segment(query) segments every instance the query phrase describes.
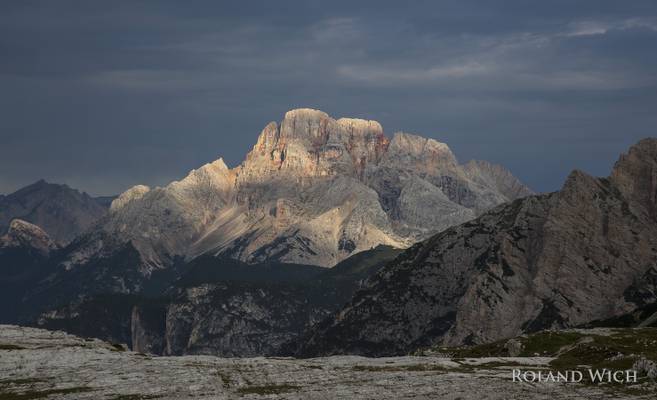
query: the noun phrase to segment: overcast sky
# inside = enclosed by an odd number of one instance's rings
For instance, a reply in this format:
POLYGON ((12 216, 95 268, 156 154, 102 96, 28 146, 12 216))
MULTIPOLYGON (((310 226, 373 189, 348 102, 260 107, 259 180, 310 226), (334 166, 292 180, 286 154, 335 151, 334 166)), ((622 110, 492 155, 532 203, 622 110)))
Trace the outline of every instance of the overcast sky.
POLYGON ((335 117, 349 116, 379 120, 390 137, 398 129, 447 142, 462 163, 473 158, 501 163, 536 191, 557 190, 570 170, 578 168, 595 175, 607 175, 618 155, 639 138, 657 135, 657 1, 609 1, 599 0, 393 1, 104 1, 17 1, 0 2, 0 193, 7 193, 41 178, 69 185, 96 195, 116 194, 135 184, 161 185, 184 176, 191 169, 222 156, 230 166, 238 165, 268 121, 279 121, 286 110, 299 107, 320 108, 335 117))

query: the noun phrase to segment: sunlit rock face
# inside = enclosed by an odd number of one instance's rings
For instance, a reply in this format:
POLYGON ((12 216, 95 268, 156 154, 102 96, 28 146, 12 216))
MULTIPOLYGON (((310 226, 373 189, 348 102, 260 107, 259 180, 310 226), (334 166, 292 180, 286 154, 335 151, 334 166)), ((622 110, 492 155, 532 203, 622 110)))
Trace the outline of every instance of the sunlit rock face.
MULTIPOLYGON (((309 334, 302 346, 301 354, 311 356, 339 353, 375 355, 406 354, 422 347, 436 344, 455 345, 490 342, 544 329, 560 329, 629 315, 641 309, 654 309, 657 299, 657 139, 645 139, 632 146, 627 154, 622 155, 608 178, 596 178, 579 171, 573 171, 559 192, 523 198, 490 210, 475 219, 448 229, 411 247, 369 279, 347 305, 309 334)), ((508 190, 517 190, 503 174, 496 174, 498 184, 508 190)), ((483 175, 495 172, 495 168, 477 166, 483 175)))
POLYGON ((129 189, 113 200, 110 206, 110 211, 115 212, 125 206, 132 201, 141 199, 144 195, 150 191, 150 187, 143 185, 137 185, 129 189))
POLYGON ((287 112, 280 125, 273 122, 266 126, 253 149, 247 156, 240 174, 239 183, 245 184, 275 179, 291 180, 295 182, 301 182, 305 179, 315 177, 329 177, 339 175, 359 177, 368 164, 377 164, 387 148, 389 141, 384 135, 382 127, 378 122, 347 118, 343 118, 336 121, 323 112, 310 109, 300 109, 287 112))
POLYGON ((501 167, 496 167, 488 174, 468 172, 459 162, 446 144, 406 133, 397 133, 389 140, 379 122, 352 118, 334 119, 324 112, 311 109, 298 109, 287 112, 280 123, 272 122, 266 125, 242 164, 232 169, 227 167, 221 159, 191 172, 186 178, 162 188, 134 187, 113 201, 110 214, 92 235, 79 241, 71 254, 78 264, 100 252, 108 252, 117 242, 130 242, 138 251, 143 261, 145 273, 171 265, 175 258, 190 259, 202 254, 223 254, 249 262, 270 260, 319 265, 329 267, 352 254, 380 244, 404 247, 455 224, 471 219, 487 208, 531 192, 501 167), (521 189, 500 191, 499 179, 506 179, 521 189))

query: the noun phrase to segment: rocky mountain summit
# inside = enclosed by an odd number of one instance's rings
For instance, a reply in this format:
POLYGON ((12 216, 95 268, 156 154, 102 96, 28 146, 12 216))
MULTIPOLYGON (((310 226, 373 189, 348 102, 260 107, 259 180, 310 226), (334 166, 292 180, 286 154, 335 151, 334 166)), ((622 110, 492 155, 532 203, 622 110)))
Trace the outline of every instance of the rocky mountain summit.
POLYGON ((399 132, 387 138, 379 122, 348 118, 334 119, 323 112, 310 109, 298 109, 287 112, 281 123, 272 122, 266 126, 241 165, 231 169, 220 159, 191 172, 183 179, 162 187, 135 186, 112 202, 109 214, 92 233, 81 238, 70 248, 65 265, 69 268, 84 264, 129 245, 135 248, 141 259, 140 269, 145 277, 156 270, 169 267, 179 258, 189 260, 204 254, 227 256, 251 263, 270 260, 330 267, 352 254, 383 244, 398 247, 406 247, 445 228, 468 220, 496 205, 532 193, 504 169, 484 164, 460 165, 447 145, 434 140, 399 132))
POLYGON ((485 343, 543 329, 572 327, 625 315, 657 303, 657 139, 645 139, 630 148, 627 154, 622 155, 608 178, 594 178, 580 171, 572 172, 560 192, 523 198, 490 210, 476 219, 446 230, 410 248, 368 280, 350 303, 307 334, 298 353, 304 355, 347 354, 385 355, 403 354, 418 348, 439 344, 450 345, 485 343))
POLYGON ((83 232, 88 229, 107 212, 106 198, 93 198, 65 185, 53 184, 41 180, 6 196, 0 196, 0 232, 5 232, 13 219, 20 219, 38 226, 50 235, 53 240, 61 244, 67 244, 83 232))

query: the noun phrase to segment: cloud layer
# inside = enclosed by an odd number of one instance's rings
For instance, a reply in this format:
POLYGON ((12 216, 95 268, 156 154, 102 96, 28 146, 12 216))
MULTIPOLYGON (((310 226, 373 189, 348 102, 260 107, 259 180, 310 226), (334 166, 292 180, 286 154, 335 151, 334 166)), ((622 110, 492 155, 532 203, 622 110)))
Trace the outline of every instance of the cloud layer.
POLYGON ((448 143, 463 162, 475 157, 501 163, 538 191, 556 190, 570 169, 577 168, 605 176, 619 153, 638 138, 657 135, 657 8, 655 1, 499 1, 419 1, 410 6, 395 2, 248 1, 243 3, 207 1, 173 2, 94 2, 76 1, 3 3, 0 7, 0 88, 0 104, 4 112, 0 122, 0 193, 10 191, 42 177, 100 194, 117 193, 136 183, 155 185, 180 177, 190 169, 221 156, 233 165, 240 161, 267 122, 280 119, 286 110, 302 106, 322 109, 332 115, 378 119, 390 135, 397 130, 415 132, 448 143))

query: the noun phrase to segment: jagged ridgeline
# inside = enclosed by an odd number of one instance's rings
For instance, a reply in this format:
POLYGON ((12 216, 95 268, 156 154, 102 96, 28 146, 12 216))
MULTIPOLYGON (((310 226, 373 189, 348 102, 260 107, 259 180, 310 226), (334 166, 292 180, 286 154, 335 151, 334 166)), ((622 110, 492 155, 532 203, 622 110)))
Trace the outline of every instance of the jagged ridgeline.
MULTIPOLYGON (((486 343, 546 329, 585 326, 654 326, 657 294, 657 139, 644 139, 622 156, 608 178, 595 178, 575 170, 559 192, 534 196, 504 168, 478 161, 460 165, 445 144, 401 132, 388 139, 377 122, 351 119, 333 119, 321 111, 302 109, 288 112, 280 124, 269 123, 242 164, 232 169, 219 160, 191 172, 186 178, 159 189, 137 186, 120 195, 100 217, 73 240, 57 242, 35 224, 13 218, 0 242, 2 297, 13 306, 2 310, 2 320, 21 321, 130 344, 136 349, 157 354, 217 354, 227 356, 293 354, 301 356, 350 353, 372 355, 404 354, 420 349, 486 343)), ((18 211, 28 218, 32 208, 42 221, 52 221, 43 207, 21 200, 26 206, 18 211)))
POLYGON ((431 346, 485 343, 527 332, 592 324, 642 324, 654 320, 657 240, 655 217, 657 146, 654 139, 643 140, 620 158, 609 178, 594 178, 575 170, 558 193, 534 196, 504 169, 481 161, 459 165, 445 144, 407 134, 396 134, 389 140, 376 122, 348 119, 333 120, 322 112, 304 109, 288 112, 281 124, 268 124, 244 162, 231 170, 220 160, 191 172, 186 178, 162 188, 134 187, 114 200, 109 212, 67 246, 55 243, 43 229, 24 221, 14 220, 1 243, 4 294, 22 300, 2 317, 127 342, 141 350, 161 354, 211 353, 226 355, 286 354, 310 355, 352 353, 375 355, 404 353, 431 346), (396 249, 420 241, 401 254, 396 249), (322 270, 340 260, 345 260, 333 269, 322 270))
POLYGON ((561 190, 554 193, 523 198, 490 210, 476 219, 446 230, 425 241, 413 246, 370 278, 345 307, 307 333, 298 350, 299 355, 353 354, 380 355, 402 354, 422 348, 438 345, 448 346, 487 343, 529 332, 586 325, 603 326, 654 326, 657 296, 657 139, 644 139, 619 158, 608 178, 594 178, 580 171, 572 172, 561 190))
POLYGON ((81 264, 94 255, 113 251, 112 246, 130 242, 140 252, 145 270, 168 268, 176 257, 191 259, 202 254, 223 255, 249 262, 275 261, 331 267, 352 254, 381 244, 404 248, 450 226, 469 220, 495 205, 530 194, 530 190, 503 168, 484 162, 476 162, 460 165, 446 144, 402 132, 387 138, 378 122, 350 118, 334 119, 323 112, 309 109, 296 109, 288 112, 280 123, 272 122, 265 127, 253 148, 239 166, 230 168, 220 159, 191 172, 187 177, 162 188, 133 187, 113 202, 109 215, 92 234, 79 240, 69 252, 70 265, 81 264))
POLYGON ((267 124, 241 165, 230 168, 220 159, 190 172, 185 178, 162 187, 135 186, 113 200, 107 211, 107 199, 94 199, 40 182, 33 187, 2 198, 3 204, 28 204, 22 209, 12 206, 0 211, 7 219, 22 217, 37 224, 56 225, 42 233, 57 232, 58 220, 47 213, 55 209, 55 215, 74 215, 79 223, 49 250, 35 258, 29 243, 8 245, 0 252, 2 265, 14 265, 22 256, 31 259, 29 273, 2 278, 18 303, 4 317, 135 344, 146 351, 167 354, 211 352, 224 355, 271 354, 293 348, 299 335, 346 303, 364 278, 392 259, 393 249, 404 249, 449 227, 468 221, 494 206, 529 195, 531 191, 502 167, 478 160, 461 165, 445 143, 401 132, 386 137, 379 122, 348 118, 334 119, 323 112, 307 108, 289 111, 280 123, 267 124), (190 341, 190 332, 213 332, 220 328, 229 334, 190 341), (75 198, 68 213, 47 204, 62 205, 64 195, 75 198), (317 268, 339 266, 330 273, 317 268), (40 193, 33 202, 28 193, 40 193), (163 331, 163 320, 172 328, 163 331), (344 263, 355 267, 344 271, 344 263), (228 318, 229 311, 240 318, 228 318), (234 326, 247 326, 242 332, 234 326))

